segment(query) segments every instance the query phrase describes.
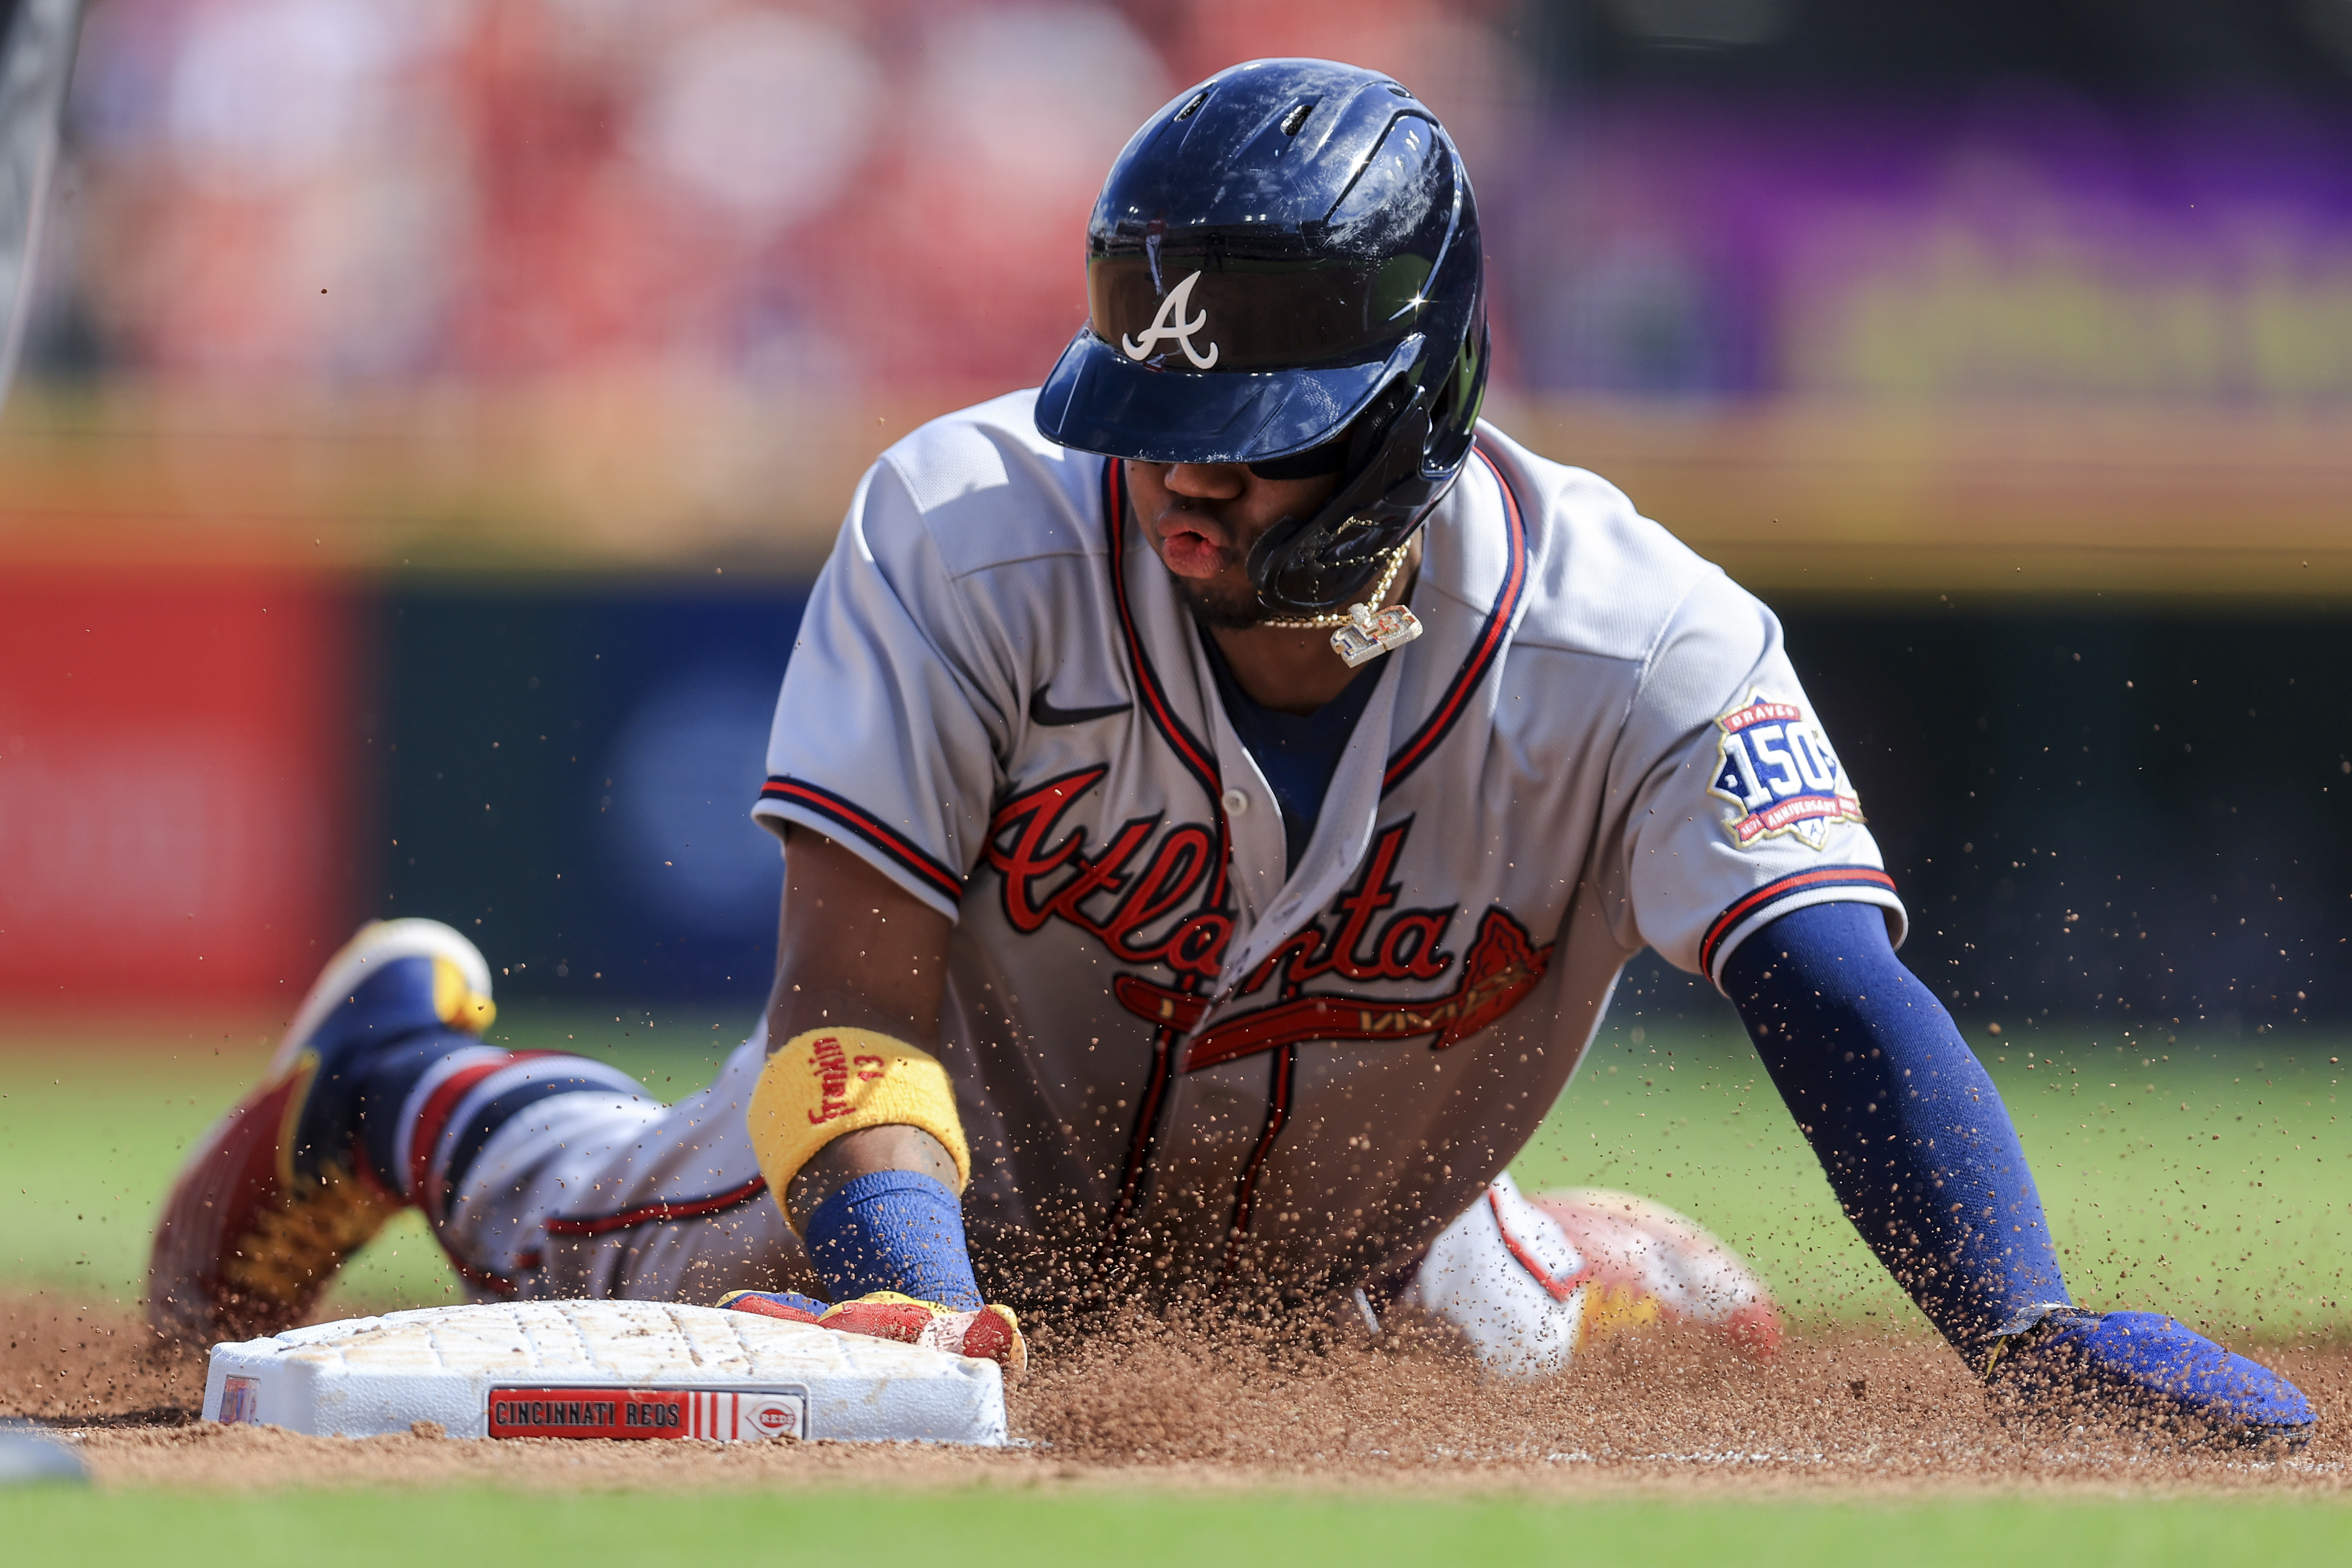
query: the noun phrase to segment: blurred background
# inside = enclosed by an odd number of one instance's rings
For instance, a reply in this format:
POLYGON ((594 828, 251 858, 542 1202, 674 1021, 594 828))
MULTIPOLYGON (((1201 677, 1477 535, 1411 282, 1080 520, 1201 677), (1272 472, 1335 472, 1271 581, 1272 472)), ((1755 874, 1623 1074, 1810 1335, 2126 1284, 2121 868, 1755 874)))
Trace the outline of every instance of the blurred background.
POLYGON ((864 465, 921 418, 1039 378, 1083 317, 1080 236, 1093 191, 1125 136, 1178 88, 1239 58, 1317 52, 1390 69, 1448 117, 1477 180, 1493 260, 1496 419, 1543 452, 1593 468, 1778 606, 1920 923, 1908 956, 1963 1015, 2129 1017, 2250 1030, 2351 1012, 2352 857, 2352 0, 95 0, 84 33, 24 382, 0 426, 0 1001, 21 1012, 278 1006, 361 915, 429 912, 478 931, 512 994, 748 1007, 767 983, 778 858, 744 815, 801 600, 864 465))
MULTIPOLYGON (((769 979, 780 865, 747 815, 800 609, 859 473, 887 444, 933 414, 1035 382, 1083 319, 1082 230, 1094 191, 1138 123, 1181 87, 1234 60, 1316 53, 1388 69, 1447 117, 1477 182, 1490 257, 1496 355, 1490 417, 1546 455, 1591 468, 1774 605, 1915 915, 1912 966, 1948 1000, 2026 1119, 2046 1184, 2083 1247, 2117 1233, 2072 1188, 2079 1093, 2112 1090, 2198 1121, 2167 1183, 2225 1158, 2205 1141, 2249 1116, 2293 1145, 2326 1180, 2239 1198, 2322 1249, 2220 1285, 2235 1242, 2171 1250, 2177 1294, 2270 1321, 2302 1311, 2320 1254, 2346 1262, 2342 1138, 2273 1126, 2290 1068, 2315 1128, 2352 1019, 2352 0, 96 0, 89 6, 39 273, 25 375, 0 418, 0 1032, 33 1046, 1 1109, 12 1182, 71 1170, 99 1133, 111 1151, 102 1200, 54 1175, 53 1232, 19 1275, 135 1291, 142 1232, 170 1155, 231 1094, 321 961, 365 915, 433 914, 478 938, 531 1043, 633 1050, 692 1035, 707 1055, 747 1029, 769 979), (104 1042, 168 1047, 163 1056, 110 1053, 104 1042)), ((1892 1310, 1798 1148, 1660 1143, 1642 1110, 1670 1048, 1752 1091, 1754 1062, 1713 994, 1645 960, 1631 975, 1569 1118, 1547 1131, 1574 1170, 1679 1201, 1771 1254, 1778 1279, 1849 1264, 1844 1299, 1892 1310), (1740 1231, 1808 1212, 1804 1239, 1740 1231)), ((2289 1144, 2229 1154, 2234 1187, 2289 1144)), ((2154 1124, 2081 1121, 2118 1149, 2154 1124)), ((661 1069, 663 1093, 701 1081, 698 1061, 661 1069)))

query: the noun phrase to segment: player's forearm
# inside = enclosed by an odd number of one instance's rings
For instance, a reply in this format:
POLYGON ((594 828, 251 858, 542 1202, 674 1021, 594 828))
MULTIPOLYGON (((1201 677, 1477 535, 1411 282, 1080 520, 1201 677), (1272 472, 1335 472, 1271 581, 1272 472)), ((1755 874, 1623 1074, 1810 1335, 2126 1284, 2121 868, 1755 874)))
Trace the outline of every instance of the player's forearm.
POLYGON ((1778 1089, 1812 1147, 1843 1208, 1869 1246, 1943 1334, 1974 1363, 1980 1360, 1988 1333, 2023 1306, 2068 1300, 2035 1187, 2011 1121, 1996 1089, 1940 1004, 1895 957, 1875 908, 1843 902, 1799 910, 1749 938, 1726 965, 1725 981, 1778 1089))
POLYGON ((858 1130, 830 1142, 803 1165, 782 1197, 787 1217, 798 1233, 807 1236, 809 1217, 833 1194, 857 1178, 896 1172, 924 1175, 952 1191, 958 1183, 956 1166, 945 1145, 922 1129, 901 1125, 886 1125, 858 1130))
MULTIPOLYGON (((817 833, 796 827, 788 832, 786 888, 780 914, 777 977, 768 1016, 772 1054, 816 1031, 872 1031, 888 1041, 848 1036, 856 1061, 878 1064, 902 1043, 933 1084, 907 1119, 874 1120, 782 1159, 791 1174, 775 1195, 832 1297, 846 1300, 882 1289, 961 1307, 978 1306, 957 1203, 965 1178, 944 1138, 961 1143, 960 1125, 944 1077, 928 1053, 936 1052, 950 922, 848 848, 817 833)), ((787 1114, 790 1125, 841 1114, 828 1103, 787 1114)), ((817 1042, 793 1049, 814 1053, 817 1042)))
POLYGON ((769 1038, 772 1050, 812 1028, 847 1027, 873 1028, 928 1050, 937 1046, 950 921, 845 847, 817 833, 795 826, 787 835, 785 889, 780 913, 776 980, 769 1008, 769 1038))

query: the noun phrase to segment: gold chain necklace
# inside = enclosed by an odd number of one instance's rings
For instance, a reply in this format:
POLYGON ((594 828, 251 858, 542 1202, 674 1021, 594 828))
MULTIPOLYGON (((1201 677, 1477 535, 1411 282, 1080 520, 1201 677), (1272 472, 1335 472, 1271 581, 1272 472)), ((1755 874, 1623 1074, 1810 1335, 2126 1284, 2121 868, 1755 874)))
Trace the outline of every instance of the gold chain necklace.
POLYGON ((1393 549, 1388 565, 1366 601, 1354 605, 1345 614, 1333 613, 1317 616, 1263 620, 1258 625, 1276 629, 1335 629, 1330 640, 1333 649, 1352 668, 1419 637, 1423 629, 1410 609, 1402 605, 1382 607, 1406 560, 1411 541, 1393 549))
POLYGON ((1259 626, 1279 629, 1325 629, 1349 626, 1353 620, 1356 608, 1376 610, 1385 603, 1388 595, 1402 569, 1410 548, 1410 541, 1392 550, 1388 566, 1373 589, 1366 604, 1344 612, 1335 612, 1311 617, 1262 620, 1259 626))

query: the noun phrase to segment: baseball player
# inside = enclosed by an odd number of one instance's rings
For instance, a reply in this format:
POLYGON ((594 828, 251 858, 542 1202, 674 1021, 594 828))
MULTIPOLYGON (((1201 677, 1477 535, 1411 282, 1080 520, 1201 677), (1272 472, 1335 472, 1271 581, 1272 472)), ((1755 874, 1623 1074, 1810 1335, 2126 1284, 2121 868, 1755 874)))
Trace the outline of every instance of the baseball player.
POLYGON ((603 1064, 488 1047, 489 970, 456 931, 415 920, 369 927, 326 969, 261 1087, 199 1144, 165 1208, 151 1281, 157 1321, 192 1333, 284 1325, 399 1205, 420 1205, 464 1276, 486 1293, 712 1300, 1021 1363, 1019 1309, 1181 1300, 1451 1323, 1499 1372, 1539 1373, 1628 1314, 1761 1322, 1759 1293, 1735 1262, 1659 1220, 1654 1268, 1629 1299, 1606 1292, 1590 1214, 1524 1196, 1504 1173, 1568 1084, 1625 962, 1645 943, 1728 994, 1853 1223, 1928 1319, 1988 1384, 2030 1404, 2091 1398, 2245 1436, 2302 1436, 2314 1415, 2291 1384, 2161 1316, 2072 1307, 2019 1142, 1995 1089, 1941 1006, 1894 956, 1906 920, 1848 774, 1793 673, 1772 614, 1592 475, 1536 457, 1477 417, 1489 363, 1479 231, 1470 182, 1439 120, 1393 79, 1325 61, 1239 65, 1180 95, 1139 130, 1111 169, 1087 235, 1087 320, 1043 384, 935 421, 884 453, 858 486, 784 678, 757 816, 784 838, 787 874, 772 1005, 708 1089, 670 1108, 603 1064))

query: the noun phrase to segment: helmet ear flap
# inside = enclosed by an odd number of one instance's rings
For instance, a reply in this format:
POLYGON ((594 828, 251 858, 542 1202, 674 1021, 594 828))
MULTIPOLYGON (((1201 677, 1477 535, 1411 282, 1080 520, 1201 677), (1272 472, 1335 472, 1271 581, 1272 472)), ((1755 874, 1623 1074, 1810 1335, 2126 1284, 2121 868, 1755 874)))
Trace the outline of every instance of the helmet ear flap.
POLYGON ((1400 382, 1382 393, 1366 411, 1355 420, 1349 434, 1348 453, 1343 471, 1343 486, 1358 478, 1380 457, 1396 422, 1412 400, 1412 388, 1400 382))
POLYGON ((1416 388, 1411 401, 1394 416, 1379 454, 1385 458, 1383 491, 1410 478, 1419 478, 1422 467, 1422 456, 1428 447, 1433 426, 1426 390, 1416 388))
POLYGON ((1285 515, 1267 529, 1252 546, 1245 567, 1263 605, 1268 603, 1270 593, 1280 580, 1292 575, 1305 553, 1301 536, 1317 528, 1324 515, 1320 511, 1305 516, 1285 515))
POLYGON ((1466 342, 1453 373, 1444 377, 1431 414, 1431 427, 1447 434, 1431 447, 1429 467, 1449 468, 1459 465, 1473 441, 1492 362, 1490 335, 1482 317, 1474 336, 1466 342))
POLYGON ((1398 382, 1358 418, 1349 438, 1348 463, 1339 489, 1318 510, 1305 518, 1286 517, 1268 529, 1251 549, 1246 567, 1262 605, 1278 615, 1329 613, 1367 590, 1390 553, 1408 538, 1434 498, 1421 471, 1421 458, 1432 432, 1427 389, 1398 382))

